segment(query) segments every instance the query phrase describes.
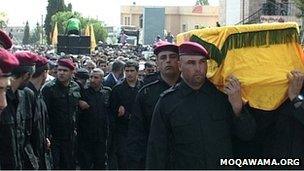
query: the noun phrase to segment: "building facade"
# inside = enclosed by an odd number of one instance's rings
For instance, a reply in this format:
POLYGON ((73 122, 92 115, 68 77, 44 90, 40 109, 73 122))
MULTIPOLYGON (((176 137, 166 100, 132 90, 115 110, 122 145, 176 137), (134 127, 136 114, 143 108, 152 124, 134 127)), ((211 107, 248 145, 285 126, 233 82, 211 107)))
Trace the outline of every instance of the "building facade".
POLYGON ((208 27, 215 26, 219 19, 219 6, 178 6, 156 7, 147 7, 141 6, 134 5, 130 6, 121 6, 121 25, 132 25, 142 29, 143 25, 143 16, 144 8, 165 8, 165 31, 170 32, 175 36, 182 32, 188 31, 200 27, 208 27))
POLYGON ((252 23, 277 22, 285 22, 289 21, 296 22, 301 26, 301 20, 298 16, 301 12, 295 5, 292 0, 228 0, 220 0, 220 24, 224 25, 245 24, 252 23))

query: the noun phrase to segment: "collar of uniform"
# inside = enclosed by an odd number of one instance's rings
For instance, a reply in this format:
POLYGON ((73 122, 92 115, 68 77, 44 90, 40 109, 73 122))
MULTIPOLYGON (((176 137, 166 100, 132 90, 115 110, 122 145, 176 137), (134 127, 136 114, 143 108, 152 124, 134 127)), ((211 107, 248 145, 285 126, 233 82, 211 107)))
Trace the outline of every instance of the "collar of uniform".
POLYGON ((36 96, 38 93, 38 91, 35 87, 32 82, 29 81, 27 85, 27 87, 33 91, 36 96))
MULTIPOLYGON (((171 86, 166 82, 165 82, 161 76, 161 74, 159 74, 158 77, 160 79, 158 79, 161 84, 169 88, 171 87, 173 86, 171 86)), ((182 80, 183 79, 179 76, 178 80, 177 80, 176 84, 181 82, 182 80)))
POLYGON ((165 82, 161 76, 161 74, 159 74, 159 82, 163 85, 169 88, 172 87, 166 82, 165 82))
POLYGON ((9 88, 6 93, 6 96, 9 101, 19 100, 18 99, 18 92, 20 91, 16 90, 16 93, 13 92, 11 88, 9 88))
MULTIPOLYGON (((127 79, 125 77, 122 83, 123 84, 128 87, 132 87, 127 83, 127 79)), ((139 88, 141 83, 141 82, 138 78, 135 85, 135 87, 139 88)))
POLYGON ((86 87, 88 88, 90 92, 95 92, 93 93, 97 92, 101 92, 102 88, 103 90, 103 85, 101 85, 100 89, 97 91, 93 88, 90 86, 86 87))
POLYGON ((68 88, 71 87, 71 79, 70 81, 68 85, 69 86, 65 86, 62 84, 63 83, 59 81, 57 77, 56 80, 56 84, 60 87, 64 88, 68 88))
POLYGON ((113 72, 109 73, 111 74, 115 81, 116 82, 120 81, 118 80, 113 72))
POLYGON ((183 96, 186 96, 192 93, 199 92, 197 93, 212 94, 212 83, 207 79, 206 79, 204 84, 202 85, 200 89, 196 90, 192 89, 182 78, 180 85, 180 87, 182 91, 183 96))

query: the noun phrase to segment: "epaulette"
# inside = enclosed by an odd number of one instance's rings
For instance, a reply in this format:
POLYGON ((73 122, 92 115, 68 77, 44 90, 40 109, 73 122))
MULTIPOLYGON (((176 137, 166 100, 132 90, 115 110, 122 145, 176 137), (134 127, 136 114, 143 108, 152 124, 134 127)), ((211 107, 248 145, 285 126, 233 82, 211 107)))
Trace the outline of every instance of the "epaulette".
POLYGON ((42 90, 44 87, 50 87, 54 86, 56 82, 55 83, 55 79, 53 80, 48 82, 41 87, 42 90))
POLYGON ((71 84, 70 90, 73 91, 80 91, 81 89, 78 83, 72 80, 70 84, 71 84))
POLYGON ((109 87, 105 86, 103 86, 103 89, 108 91, 112 91, 113 90, 109 87))
POLYGON ((175 91, 176 90, 176 86, 173 86, 171 87, 160 94, 160 97, 163 97, 175 91))
POLYGON ((116 89, 116 87, 118 87, 122 85, 123 83, 124 82, 120 81, 118 82, 113 86, 111 90, 116 89))
POLYGON ((144 94, 146 94, 148 89, 149 89, 149 87, 154 85, 158 83, 159 81, 160 80, 156 80, 143 86, 139 91, 139 92, 143 91, 144 94))

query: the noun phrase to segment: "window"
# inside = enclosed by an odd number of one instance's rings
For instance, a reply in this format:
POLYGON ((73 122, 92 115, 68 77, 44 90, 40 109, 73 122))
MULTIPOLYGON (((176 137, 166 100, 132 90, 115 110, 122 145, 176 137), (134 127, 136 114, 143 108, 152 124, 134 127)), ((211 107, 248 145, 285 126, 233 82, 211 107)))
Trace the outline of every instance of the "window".
POLYGON ((187 26, 188 25, 184 24, 182 26, 182 32, 186 32, 187 30, 187 26))
POLYGON ((130 25, 130 17, 124 17, 124 25, 130 25))
POLYGON ((140 15, 139 19, 140 23, 140 28, 143 28, 143 15, 140 15))
POLYGON ((127 25, 131 25, 130 22, 130 17, 127 17, 128 19, 127 25))

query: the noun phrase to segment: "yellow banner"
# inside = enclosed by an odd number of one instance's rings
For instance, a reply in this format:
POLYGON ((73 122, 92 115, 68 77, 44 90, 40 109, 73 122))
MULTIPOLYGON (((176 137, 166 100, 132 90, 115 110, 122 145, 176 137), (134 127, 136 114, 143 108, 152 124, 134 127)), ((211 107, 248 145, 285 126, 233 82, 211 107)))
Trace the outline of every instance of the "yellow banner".
POLYGON ((56 21, 54 28, 52 38, 52 45, 54 48, 57 44, 58 40, 57 41, 58 33, 57 23, 56 21))

